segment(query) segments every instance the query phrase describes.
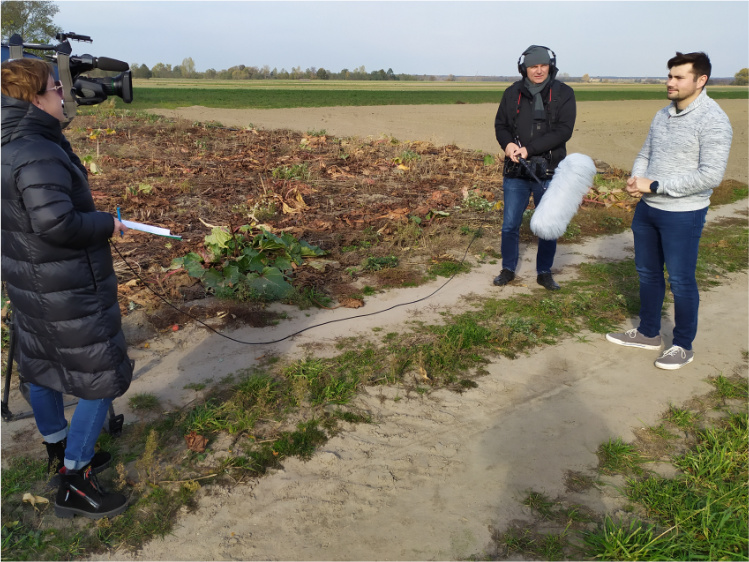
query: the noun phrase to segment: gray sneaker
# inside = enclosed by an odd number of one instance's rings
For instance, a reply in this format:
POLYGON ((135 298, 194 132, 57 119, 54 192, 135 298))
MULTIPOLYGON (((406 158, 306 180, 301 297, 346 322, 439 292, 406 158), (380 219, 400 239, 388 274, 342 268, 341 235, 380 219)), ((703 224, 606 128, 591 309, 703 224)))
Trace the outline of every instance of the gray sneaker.
POLYGON ((636 329, 632 329, 622 333, 610 333, 606 335, 606 339, 610 342, 620 345, 634 347, 651 350, 660 350, 662 344, 660 335, 653 337, 648 337, 644 336, 636 329))
POLYGON ((693 351, 684 349, 679 346, 674 345, 662 352, 654 364, 659 368, 669 370, 676 370, 693 361, 694 355, 693 351))

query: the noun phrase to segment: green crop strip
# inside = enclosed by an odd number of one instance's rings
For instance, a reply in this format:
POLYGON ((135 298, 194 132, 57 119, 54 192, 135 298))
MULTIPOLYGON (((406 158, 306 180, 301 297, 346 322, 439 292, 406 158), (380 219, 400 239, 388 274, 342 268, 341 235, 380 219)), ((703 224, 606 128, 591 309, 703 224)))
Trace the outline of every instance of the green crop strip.
MULTIPOLYGON (((395 90, 293 89, 269 89, 175 88, 156 88, 140 87, 135 90, 133 102, 127 106, 117 99, 117 106, 135 109, 155 108, 170 109, 197 105, 216 108, 277 108, 354 106, 499 103, 504 90, 502 86, 495 90, 415 90, 399 91, 395 90)), ((577 101, 665 100, 665 91, 661 89, 624 89, 618 90, 576 89, 575 96, 577 101)), ((749 90, 742 89, 720 90, 710 90, 710 96, 716 99, 749 99, 749 90)))

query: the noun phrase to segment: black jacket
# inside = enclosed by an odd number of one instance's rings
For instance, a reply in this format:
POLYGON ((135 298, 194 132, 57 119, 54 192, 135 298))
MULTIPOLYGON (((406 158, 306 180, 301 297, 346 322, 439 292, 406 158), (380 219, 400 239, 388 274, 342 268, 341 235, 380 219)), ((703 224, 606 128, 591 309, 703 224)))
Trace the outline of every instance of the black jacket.
POLYGON ((13 307, 19 372, 25 381, 87 399, 112 398, 122 395, 129 387, 133 368, 127 353, 117 296, 117 280, 108 241, 114 228, 113 215, 96 211, 84 168, 64 137, 58 120, 32 104, 2 95, 2 239, 2 279, 13 307))
POLYGON ((505 90, 495 118, 495 131, 496 137, 503 151, 510 142, 515 142, 516 136, 520 141, 522 146, 528 150, 528 156, 550 155, 549 171, 553 171, 566 155, 566 142, 572 137, 576 116, 576 104, 573 90, 565 84, 555 80, 555 74, 541 93, 546 112, 547 122, 542 128, 542 134, 534 133, 533 118, 533 98, 522 79, 505 90))

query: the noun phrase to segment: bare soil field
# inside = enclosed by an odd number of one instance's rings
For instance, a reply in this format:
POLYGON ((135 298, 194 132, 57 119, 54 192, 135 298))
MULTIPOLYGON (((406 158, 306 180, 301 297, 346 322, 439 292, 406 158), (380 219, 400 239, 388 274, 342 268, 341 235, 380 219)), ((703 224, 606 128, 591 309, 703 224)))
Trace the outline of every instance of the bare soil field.
MULTIPOLYGON (((228 126, 245 127, 251 125, 266 128, 285 128, 304 132, 324 130, 335 136, 392 136, 402 141, 411 140, 429 141, 437 145, 454 144, 462 148, 498 153, 499 148, 494 135, 493 124, 497 106, 493 104, 465 104, 450 106, 398 106, 277 109, 267 110, 233 110, 196 107, 173 110, 158 110, 160 114, 177 116, 200 121, 214 120, 228 126)), ((630 170, 636 156, 644 141, 653 115, 669 102, 650 101, 579 102, 575 131, 568 145, 568 153, 580 152, 624 170, 630 170)), ((749 103, 745 100, 717 100, 730 119, 733 127, 733 143, 725 178, 746 182, 749 165, 749 103)))
MULTIPOLYGON (((497 555, 491 534, 530 517, 519 500, 529 488, 577 503, 597 512, 620 513, 624 507, 614 480, 580 493, 569 486, 569 474, 595 475, 597 445, 613 437, 633 441, 639 428, 654 424, 668 407, 709 391, 708 376, 747 374, 749 300, 746 271, 721 279, 721 286, 703 294, 694 363, 674 373, 654 368, 655 353, 612 346, 598 334, 582 334, 515 359, 493 359, 475 389, 459 393, 443 389, 424 395, 397 386, 364 388, 353 404, 370 415, 375 423, 348 426, 307 461, 291 459, 268 475, 227 486, 207 487, 194 510, 183 509, 170 536, 148 542, 138 552, 114 551, 105 558, 113 560, 443 560, 497 555)), ((165 407, 180 408, 201 397, 190 385, 210 382, 258 363, 264 356, 297 357, 335 353, 335 344, 341 337, 366 337, 374 331, 397 332, 414 319, 437 322, 442 311, 468 308, 466 298, 489 295, 506 297, 535 291, 535 244, 523 241, 517 283, 499 290, 490 283, 500 266, 481 262, 443 287, 443 277, 407 289, 400 285, 367 298, 364 307, 303 310, 287 305, 270 305, 263 312, 286 315, 283 321, 268 327, 257 312, 224 329, 237 341, 280 343, 243 345, 187 323, 169 331, 173 317, 156 326, 126 309, 128 300, 147 299, 132 283, 123 294, 123 310, 137 370, 130 393, 154 394, 165 407), (287 340, 289 333, 326 323, 287 340), (384 312, 345 322, 357 313, 384 312), (425 297, 424 302, 392 308, 425 297)), ((461 199, 477 179, 490 192, 498 179, 463 151, 499 152, 492 130, 496 105, 463 105, 272 110, 216 110, 197 107, 158 112, 164 115, 255 130, 236 133, 268 137, 267 147, 282 138, 310 143, 309 160, 334 174, 351 174, 360 178, 393 172, 393 164, 368 160, 332 163, 319 139, 325 135, 411 141, 415 151, 455 167, 433 186, 406 181, 370 199, 364 212, 344 214, 312 189, 280 183, 272 189, 291 208, 300 194, 316 221, 336 216, 344 226, 317 229, 319 243, 371 226, 381 228, 407 210, 441 208, 433 193, 442 192, 446 207, 461 199)), ((630 168, 654 113, 664 102, 589 102, 578 104, 578 123, 568 148, 625 170, 630 168)), ((174 204, 174 198, 152 200, 136 189, 131 195, 132 219, 167 226, 198 248, 210 207, 223 207, 225 221, 229 206, 242 206, 241 188, 235 201, 206 187, 195 218, 163 221, 159 210, 174 204)), ((633 255, 631 234, 627 231, 560 245, 553 273, 560 284, 575 278, 579 263, 625 259, 633 255)), ((726 178, 747 182, 747 101, 721 101, 734 125, 734 142, 726 178)), ((2 457, 28 451, 28 443, 40 441, 31 419, 2 424, 2 457)), ((225 164, 196 172, 178 171, 192 176, 226 174, 227 185, 242 185, 235 159, 253 156, 227 151, 225 164)), ((127 173, 143 167, 135 146, 131 155, 119 154, 119 176, 112 171, 96 181, 113 183, 125 190, 127 173)), ((747 200, 710 209, 707 222, 730 216, 747 220, 747 200)), ((131 232, 118 245, 128 259, 135 261, 148 243, 131 232)), ((144 272, 182 250, 161 246, 147 251, 152 264, 143 264, 144 272)), ((187 297, 194 283, 160 277, 171 296, 187 297)), ((300 236, 311 231, 308 224, 294 224, 294 212, 283 215, 283 227, 300 236)), ((128 407, 128 394, 113 404, 129 424, 141 415, 128 407)), ((183 145, 184 168, 197 170, 197 157, 183 145)), ((340 285, 334 295, 340 300, 362 288, 340 285)), ((662 332, 670 345, 673 310, 669 310, 662 332)), ((22 398, 14 391, 10 408, 24 410, 22 398)), ((165 140, 155 148, 160 158, 173 147, 165 140)), ((319 280, 308 272, 311 287, 335 277, 329 268, 330 278, 319 280)), ((103 190, 97 203, 112 205, 103 190)), ((628 319, 622 328, 636 326, 636 319, 628 319)), ((198 150, 202 137, 194 136, 192 144, 198 150)))

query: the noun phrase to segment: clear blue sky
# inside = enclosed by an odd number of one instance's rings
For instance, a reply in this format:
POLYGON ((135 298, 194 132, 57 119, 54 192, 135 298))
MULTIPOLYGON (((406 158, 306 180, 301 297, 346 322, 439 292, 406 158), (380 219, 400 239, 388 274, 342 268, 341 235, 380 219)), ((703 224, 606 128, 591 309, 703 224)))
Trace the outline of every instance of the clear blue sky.
POLYGON ((177 65, 190 56, 198 71, 225 69, 239 64, 282 69, 320 67, 336 72, 364 65, 367 71, 392 68, 395 73, 475 75, 516 75, 518 55, 530 44, 546 45, 557 53, 559 70, 573 76, 666 76, 666 61, 677 52, 704 51, 711 57, 714 77, 732 77, 740 68, 749 67, 749 1, 725 1, 412 1, 176 1, 60 1, 54 22, 65 30, 91 36, 94 44, 72 42, 75 54, 93 54, 151 66, 157 63, 177 65))

